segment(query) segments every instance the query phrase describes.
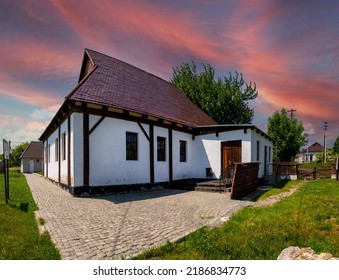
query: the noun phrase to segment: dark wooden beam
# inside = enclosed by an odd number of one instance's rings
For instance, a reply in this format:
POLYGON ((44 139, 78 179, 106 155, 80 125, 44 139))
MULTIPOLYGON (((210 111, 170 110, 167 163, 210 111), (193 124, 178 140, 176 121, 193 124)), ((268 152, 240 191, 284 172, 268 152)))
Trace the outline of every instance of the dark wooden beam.
POLYGON ((143 127, 139 121, 138 124, 138 125, 147 139, 150 143, 150 138, 147 134, 144 128, 143 127))
POLYGON ((71 127, 70 115, 67 120, 68 131, 67 140, 68 151, 67 152, 67 182, 68 186, 71 186, 71 129, 70 125, 71 127))
POLYGON ((153 186, 155 182, 154 175, 154 129, 153 125, 150 125, 149 128, 149 132, 150 144, 149 148, 150 152, 150 184, 153 186))
POLYGON ((84 186, 88 186, 89 184, 89 115, 85 113, 84 115, 83 113, 83 184, 84 186))
POLYGON ((58 182, 60 185, 61 181, 61 128, 59 125, 58 132, 58 182))
POLYGON ((181 127, 177 126, 173 123, 169 124, 163 123, 161 119, 155 120, 149 119, 145 119, 142 117, 137 117, 129 114, 129 111, 126 111, 126 110, 122 113, 114 112, 109 110, 107 111, 100 110, 92 108, 76 106, 72 108, 72 112, 85 113, 93 115, 103 116, 130 121, 138 123, 139 122, 144 124, 153 125, 165 128, 183 132, 193 134, 193 131, 185 128, 186 127, 181 127))
POLYGON ((105 116, 102 116, 97 122, 89 131, 89 135, 96 129, 105 118, 105 116))
POLYGON ((50 154, 48 141, 48 137, 46 140, 46 147, 47 153, 46 153, 47 155, 45 157, 46 163, 45 167, 46 165, 46 170, 45 175, 46 173, 46 178, 48 178, 48 166, 50 154))
POLYGON ((169 184, 171 185, 173 181, 173 137, 172 130, 170 129, 168 130, 169 148, 169 184))

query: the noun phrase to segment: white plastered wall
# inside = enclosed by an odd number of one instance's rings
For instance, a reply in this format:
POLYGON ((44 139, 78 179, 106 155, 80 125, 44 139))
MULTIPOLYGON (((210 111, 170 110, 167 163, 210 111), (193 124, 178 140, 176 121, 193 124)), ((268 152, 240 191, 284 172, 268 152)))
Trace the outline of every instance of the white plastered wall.
POLYGON ((249 129, 245 130, 241 128, 240 130, 225 132, 218 133, 218 135, 214 134, 209 134, 205 135, 197 136, 194 141, 195 167, 195 178, 206 178, 206 168, 212 168, 213 178, 216 179, 220 177, 221 171, 221 148, 222 142, 231 141, 242 140, 242 162, 251 162, 251 133, 249 129))
MULTIPOLYGON (((89 147, 90 151, 89 158, 89 168, 90 172, 89 177, 89 184, 92 186, 119 185, 150 183, 150 177, 149 142, 137 123, 128 121, 110 118, 105 118, 89 136, 89 147), (137 133, 138 149, 138 160, 126 160, 126 132, 137 133)), ((101 117, 90 115, 89 123, 90 130, 101 117)), ((149 135, 149 125, 142 124, 145 130, 149 135)))
MULTIPOLYGON (((47 150, 49 149, 48 153, 50 158, 44 161, 47 162, 48 170, 48 178, 54 180, 54 181, 58 181, 58 161, 56 161, 56 140, 58 137, 58 130, 55 130, 48 138, 48 147, 47 145, 47 141, 44 142, 44 145, 46 145, 47 150)), ((46 169, 45 171, 45 177, 46 175, 46 169)))
POLYGON ((194 142, 191 134, 189 134, 177 131, 173 131, 173 168, 173 180, 185 179, 190 178, 194 178, 195 174, 194 167, 195 167, 194 146, 193 148, 194 142), (180 141, 186 141, 186 162, 180 162, 180 141))
POLYGON ((259 133, 255 130, 251 130, 252 138, 252 143, 251 154, 252 162, 258 162, 260 163, 259 168, 259 173, 258 171, 259 178, 261 178, 265 176, 265 147, 267 147, 266 164, 266 172, 271 172, 273 156, 272 157, 273 149, 273 143, 266 137, 259 133), (259 140, 259 160, 257 157, 257 143, 259 140))

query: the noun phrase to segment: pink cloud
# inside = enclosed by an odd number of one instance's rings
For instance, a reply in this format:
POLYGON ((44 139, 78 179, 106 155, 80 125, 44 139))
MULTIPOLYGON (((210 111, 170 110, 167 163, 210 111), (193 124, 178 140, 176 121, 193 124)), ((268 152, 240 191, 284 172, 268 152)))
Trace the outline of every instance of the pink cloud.
POLYGON ((79 69, 78 63, 79 59, 82 55, 82 51, 74 53, 73 50, 61 45, 54 44, 50 44, 47 42, 41 42, 35 39, 28 37, 21 37, 20 39, 12 37, 13 38, 0 39, 2 46, 0 50, 1 60, 2 64, 7 66, 1 69, 2 75, 10 74, 13 75, 18 75, 18 73, 23 76, 35 76, 44 79, 48 79, 58 77, 69 77, 70 75, 74 75, 74 72, 79 69))
MULTIPOLYGON (((27 34, 11 35, 0 38, 0 54, 1 64, 7 67, 0 69, 0 92, 41 108, 62 102, 60 98, 68 94, 67 90, 59 93, 43 89, 52 87, 61 84, 71 80, 75 85, 79 71, 84 47, 89 47, 130 63, 169 80, 173 67, 194 59, 196 63, 211 63, 221 75, 227 75, 229 71, 237 70, 243 73, 246 80, 256 83, 260 96, 255 104, 256 111, 268 116, 283 107, 297 109, 300 117, 312 119, 323 119, 336 120, 338 101, 336 95, 339 85, 337 81, 339 50, 333 31, 328 36, 331 26, 327 24, 325 33, 311 16, 326 17, 332 8, 324 6, 319 12, 313 1, 305 7, 297 1, 272 2, 268 0, 234 1, 230 4, 185 2, 181 10, 176 3, 137 1, 94 1, 56 0, 50 2, 41 2, 31 1, 25 2, 24 10, 29 19, 44 26, 44 35, 40 36, 27 34), (67 36, 54 36, 54 31, 66 30, 67 36), (299 24, 309 13, 312 18, 305 24, 299 24), (219 7, 223 7, 224 11, 215 11, 219 7), (74 40, 70 45, 69 39, 74 40)), ((44 115, 46 111, 38 111, 36 117, 44 115)))
POLYGON ((148 47, 155 44, 174 52, 186 52, 196 56, 204 57, 209 61, 221 61, 226 62, 232 59, 222 53, 227 47, 221 45, 218 38, 214 38, 204 33, 198 28, 201 26, 193 21, 193 12, 173 10, 160 5, 142 2, 128 1, 121 2, 117 5, 111 1, 105 1, 95 2, 87 5, 83 3, 80 7, 77 1, 54 0, 52 3, 70 25, 82 38, 86 45, 96 45, 96 42, 100 42, 101 48, 108 49, 113 53, 124 48, 124 40, 133 38, 136 42, 136 48, 139 41, 141 45, 149 43, 148 47))
POLYGON ((26 37, 19 40, 15 38, 0 39, 2 46, 0 49, 1 65, 5 66, 0 68, 0 93, 8 96, 13 99, 16 99, 35 106, 50 106, 56 103, 60 103, 60 95, 63 96, 68 92, 59 93, 59 97, 54 88, 50 85, 60 80, 59 86, 69 82, 73 77, 75 86, 76 80, 75 74, 79 73, 81 59, 82 55, 82 51, 78 51, 76 55, 68 48, 55 45, 51 45, 26 37), (44 82, 47 85, 45 90, 43 86, 44 82))
POLYGON ((11 98, 34 106, 41 107, 49 106, 52 104, 60 104, 60 97, 53 95, 48 91, 39 88, 35 88, 29 84, 23 82, 19 82, 15 80, 10 80, 5 81, 0 81, 0 88, 2 93, 3 91, 5 95, 11 98))

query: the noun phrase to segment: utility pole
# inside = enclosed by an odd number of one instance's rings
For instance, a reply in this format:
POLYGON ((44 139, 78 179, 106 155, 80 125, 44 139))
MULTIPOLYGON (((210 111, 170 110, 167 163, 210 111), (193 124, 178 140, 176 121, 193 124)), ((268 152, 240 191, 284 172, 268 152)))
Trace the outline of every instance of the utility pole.
POLYGON ((294 114, 294 112, 298 111, 295 109, 291 109, 287 111, 287 112, 291 113, 290 118, 293 118, 294 114))
POLYGON ((327 163, 326 162, 326 132, 328 127, 328 123, 329 122, 325 121, 323 126, 320 127, 324 129, 324 145, 323 160, 323 164, 327 163))

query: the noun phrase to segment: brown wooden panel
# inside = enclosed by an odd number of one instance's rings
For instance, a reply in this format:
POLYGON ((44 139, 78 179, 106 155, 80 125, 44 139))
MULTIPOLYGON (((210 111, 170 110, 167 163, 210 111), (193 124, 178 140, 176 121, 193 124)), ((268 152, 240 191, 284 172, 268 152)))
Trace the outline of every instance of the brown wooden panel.
POLYGON ((231 198, 234 199, 242 197, 256 190, 258 183, 258 177, 259 163, 239 163, 235 164, 235 172, 232 187, 231 194, 231 198))

